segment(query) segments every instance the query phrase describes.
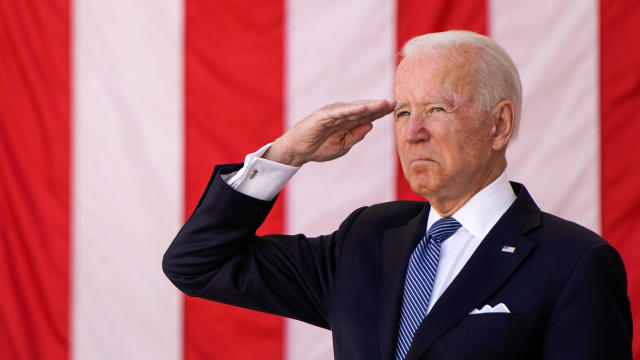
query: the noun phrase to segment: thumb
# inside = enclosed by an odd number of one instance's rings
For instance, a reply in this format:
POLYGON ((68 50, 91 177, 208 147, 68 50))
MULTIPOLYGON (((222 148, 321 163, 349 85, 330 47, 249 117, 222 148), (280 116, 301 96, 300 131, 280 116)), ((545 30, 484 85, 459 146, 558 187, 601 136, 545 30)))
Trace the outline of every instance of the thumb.
POLYGON ((347 134, 345 140, 346 145, 349 147, 353 146, 364 138, 366 134, 372 130, 373 126, 371 123, 365 123, 367 124, 360 125, 350 130, 347 134))

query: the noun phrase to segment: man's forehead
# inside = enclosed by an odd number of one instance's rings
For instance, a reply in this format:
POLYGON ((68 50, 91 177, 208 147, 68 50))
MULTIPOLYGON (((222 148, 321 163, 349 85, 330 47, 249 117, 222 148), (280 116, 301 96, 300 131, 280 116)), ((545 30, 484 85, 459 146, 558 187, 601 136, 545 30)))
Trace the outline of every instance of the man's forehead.
POLYGON ((409 100, 422 102, 427 101, 450 100, 446 103, 456 103, 456 98, 464 98, 471 95, 476 90, 477 70, 473 60, 465 59, 465 56, 459 57, 449 55, 458 53, 458 51, 450 51, 446 54, 436 53, 412 54, 405 58, 398 67, 395 78, 394 95, 396 101, 406 104, 409 100))
POLYGON ((451 47, 431 50, 427 50, 411 54, 402 59, 396 70, 396 82, 399 78, 404 82, 406 77, 413 77, 421 75, 437 75, 449 77, 454 76, 469 76, 475 73, 478 53, 477 49, 466 47, 451 47))

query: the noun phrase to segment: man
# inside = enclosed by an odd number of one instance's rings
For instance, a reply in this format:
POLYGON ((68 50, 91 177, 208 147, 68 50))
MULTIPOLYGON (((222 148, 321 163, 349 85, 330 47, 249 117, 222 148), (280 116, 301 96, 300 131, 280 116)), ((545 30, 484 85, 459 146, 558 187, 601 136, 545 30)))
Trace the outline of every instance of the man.
POLYGON ((196 209, 165 254, 163 268, 168 277, 186 294, 299 319, 332 330, 336 359, 631 359, 631 318, 623 264, 617 252, 599 236, 575 224, 540 211, 522 185, 507 182, 505 150, 517 126, 521 100, 521 86, 517 71, 506 53, 489 38, 469 32, 453 31, 419 36, 406 44, 395 76, 395 101, 363 101, 325 106, 294 126, 276 141, 247 157, 244 164, 218 166, 196 209), (428 203, 400 201, 380 204, 355 210, 334 233, 316 238, 280 235, 257 237, 255 233, 273 204, 273 198, 298 167, 310 161, 328 161, 343 155, 372 129, 372 121, 394 111, 395 135, 403 171, 413 191, 423 196, 428 203))

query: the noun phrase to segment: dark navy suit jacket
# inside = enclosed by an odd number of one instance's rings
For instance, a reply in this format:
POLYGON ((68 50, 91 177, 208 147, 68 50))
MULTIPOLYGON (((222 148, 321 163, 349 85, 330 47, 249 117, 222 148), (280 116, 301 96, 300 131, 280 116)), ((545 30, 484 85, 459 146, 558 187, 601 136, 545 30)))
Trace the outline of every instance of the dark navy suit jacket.
MULTIPOLYGON (((429 205, 421 202, 397 201, 356 209, 333 234, 314 238, 297 235, 273 235, 257 237, 255 232, 267 215, 274 202, 254 199, 230 188, 218 175, 237 170, 241 164, 218 166, 198 205, 165 254, 162 267, 170 280, 186 294, 297 319, 332 330, 335 359, 392 359, 397 333, 404 277, 410 254, 424 234, 429 205)), ((483 240, 468 262, 436 303, 417 331, 407 359, 631 359, 632 326, 624 266, 618 253, 596 234, 578 225, 540 211, 524 187, 512 182, 517 199, 483 240), (473 309, 504 302, 512 313, 468 315, 473 309), (504 246, 516 247, 513 253, 500 251, 504 246)))

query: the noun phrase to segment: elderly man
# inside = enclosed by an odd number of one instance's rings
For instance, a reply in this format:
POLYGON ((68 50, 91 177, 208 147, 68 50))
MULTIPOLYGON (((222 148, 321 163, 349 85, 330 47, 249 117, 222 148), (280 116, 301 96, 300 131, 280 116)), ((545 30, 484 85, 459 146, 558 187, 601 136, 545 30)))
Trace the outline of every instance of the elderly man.
POLYGON ((631 359, 631 319, 624 268, 618 253, 596 234, 580 226, 540 211, 522 184, 509 183, 505 175, 507 146, 516 129, 521 103, 521 86, 516 68, 506 53, 489 38, 469 32, 453 31, 415 37, 405 45, 395 81, 395 101, 363 101, 330 105, 318 110, 240 164, 218 166, 195 211, 166 252, 162 268, 174 284, 189 295, 295 318, 332 330, 336 359, 631 359), (423 196, 428 202, 395 201, 357 209, 332 234, 315 238, 282 235, 256 236, 255 232, 269 212, 276 194, 297 169, 308 161, 329 161, 345 154, 372 129, 372 121, 394 111, 395 136, 404 173, 413 191, 423 196))

